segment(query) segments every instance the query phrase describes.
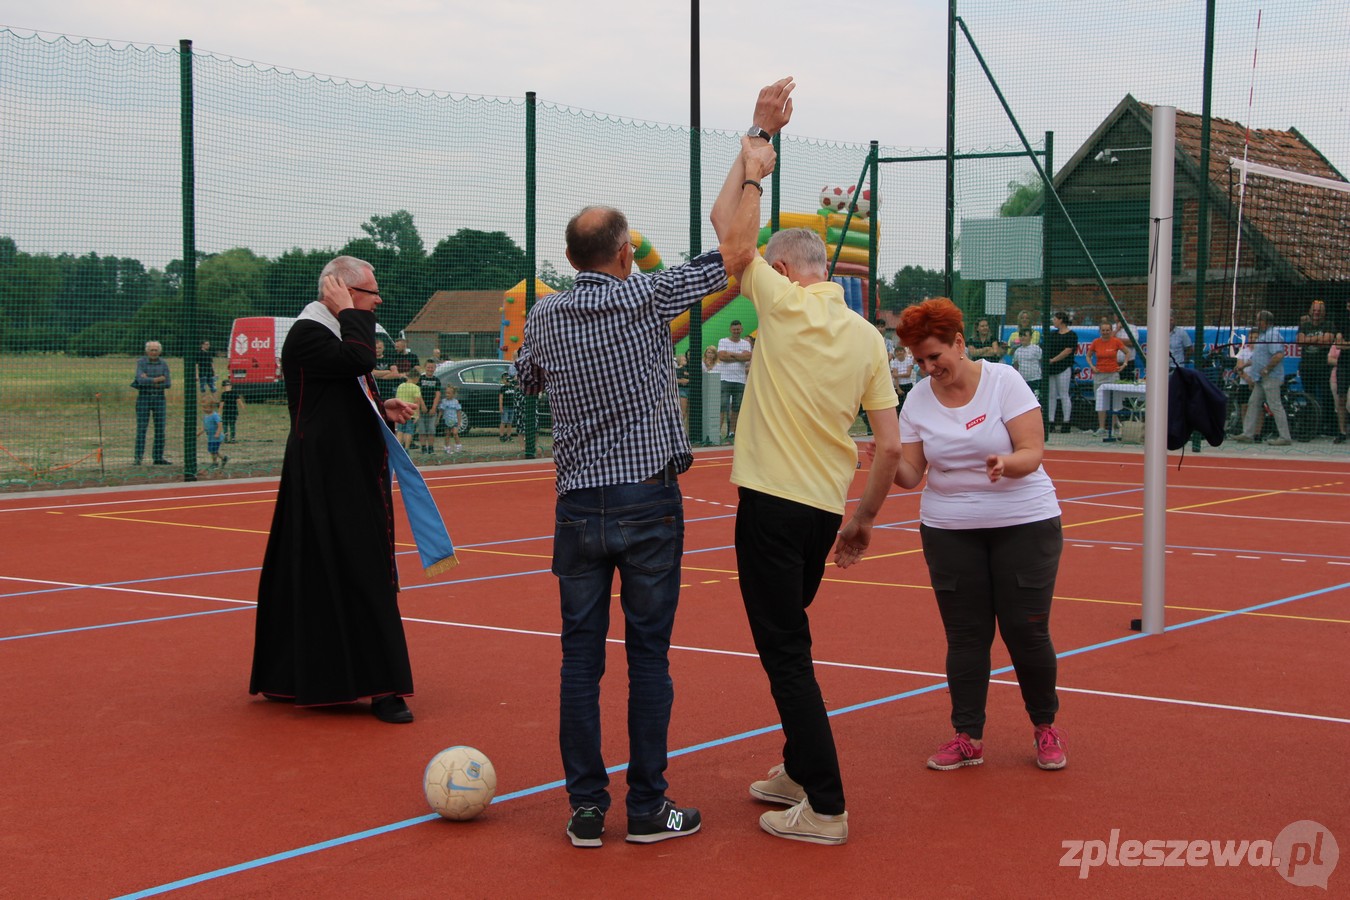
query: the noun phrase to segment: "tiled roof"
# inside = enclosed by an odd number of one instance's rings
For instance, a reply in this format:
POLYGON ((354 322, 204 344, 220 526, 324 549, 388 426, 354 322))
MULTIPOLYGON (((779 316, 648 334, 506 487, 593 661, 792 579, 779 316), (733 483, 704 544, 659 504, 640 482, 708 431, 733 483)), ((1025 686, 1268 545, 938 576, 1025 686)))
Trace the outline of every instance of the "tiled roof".
POLYGON ((504 291, 436 291, 405 329, 409 332, 495 332, 500 330, 503 316, 504 291))
MULTIPOLYGON (((1248 176, 1242 211, 1243 222, 1255 229, 1276 253, 1303 278, 1316 282, 1350 281, 1350 193, 1254 174, 1248 176)), ((1246 157, 1250 162, 1350 184, 1296 129, 1253 129, 1250 134, 1246 157)), ((1230 198, 1236 214, 1240 171, 1232 169, 1231 159, 1243 160, 1246 129, 1235 121, 1211 118, 1209 179, 1213 198, 1230 198)), ((1177 145, 1197 172, 1200 158, 1201 115, 1178 110, 1176 117, 1177 145)), ((1143 115, 1151 121, 1152 105, 1139 103, 1143 115)))

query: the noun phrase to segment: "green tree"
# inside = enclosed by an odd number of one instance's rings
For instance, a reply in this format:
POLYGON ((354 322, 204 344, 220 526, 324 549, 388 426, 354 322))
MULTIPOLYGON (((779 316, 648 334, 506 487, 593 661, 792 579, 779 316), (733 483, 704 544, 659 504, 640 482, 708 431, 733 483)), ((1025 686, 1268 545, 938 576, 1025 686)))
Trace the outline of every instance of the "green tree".
POLYGON ((385 216, 375 215, 360 227, 369 237, 350 242, 344 251, 373 263, 381 290, 383 301, 377 313, 387 329, 396 334, 420 310, 431 293, 427 276, 428 262, 424 244, 410 213, 404 209, 385 216))
POLYGON ((553 265, 551 261, 545 260, 540 267, 538 278, 550 287, 557 291, 570 290, 574 284, 574 277, 560 273, 553 265))
MULTIPOLYGON (((200 263, 197 273, 197 332, 203 339, 211 341, 215 348, 224 347, 229 338, 231 324, 235 318, 260 314, 266 303, 266 277, 269 261, 246 248, 234 248, 211 256, 200 263)), ((186 348, 179 347, 177 352, 182 353, 186 348)))
POLYGON ((373 215, 368 222, 361 225, 361 229, 380 247, 391 250, 406 261, 425 258, 426 254, 423 242, 414 223, 413 217, 407 210, 399 210, 387 216, 373 215))
POLYGON ((945 288, 943 273, 937 270, 929 270, 919 266, 908 265, 894 273, 890 282, 882 282, 879 286, 879 290, 882 306, 889 309, 901 309, 930 297, 941 296, 945 288))
POLYGON ((999 216, 1018 216, 1025 215, 1029 209, 1041 199, 1044 189, 1043 181, 1037 173, 1031 172, 1019 179, 1008 182, 1008 196, 1001 205, 999 211, 999 216))
POLYGON ((10 237, 0 238, 0 316, 4 323, 4 349, 15 351, 49 351, 63 349, 68 333, 61 329, 58 302, 63 281, 63 267, 58 257, 21 253, 10 237))
POLYGON ((294 316, 317 296, 318 278, 325 264, 336 255, 330 250, 304 250, 297 247, 285 252, 268 266, 265 278, 264 298, 256 314, 272 316, 294 316))
POLYGON ((528 276, 529 270, 525 252, 504 232, 485 232, 472 229, 460 229, 455 235, 444 238, 436 246, 431 255, 430 270, 431 283, 435 290, 507 290, 528 276))

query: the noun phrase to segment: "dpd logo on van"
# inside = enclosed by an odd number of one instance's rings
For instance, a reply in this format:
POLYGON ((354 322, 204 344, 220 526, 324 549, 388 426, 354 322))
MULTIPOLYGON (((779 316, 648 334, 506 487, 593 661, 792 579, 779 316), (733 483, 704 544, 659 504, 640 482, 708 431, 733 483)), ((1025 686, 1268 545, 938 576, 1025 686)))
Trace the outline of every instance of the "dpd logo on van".
POLYGON ((237 356, 242 356, 246 354, 248 350, 248 337, 245 333, 240 333, 235 336, 234 345, 234 354, 237 356))

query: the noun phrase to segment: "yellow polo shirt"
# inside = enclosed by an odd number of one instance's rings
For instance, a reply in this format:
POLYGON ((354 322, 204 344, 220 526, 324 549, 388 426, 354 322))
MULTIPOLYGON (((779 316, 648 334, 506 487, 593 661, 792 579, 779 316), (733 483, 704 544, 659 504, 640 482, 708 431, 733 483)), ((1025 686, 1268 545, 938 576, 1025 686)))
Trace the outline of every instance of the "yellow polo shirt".
POLYGON ((897 404, 884 339, 872 324, 845 305, 842 287, 829 281, 804 287, 783 277, 757 255, 742 274, 742 292, 753 301, 759 321, 755 350, 737 426, 731 481, 736 485, 842 515, 848 490, 856 471, 857 449, 849 431, 860 407, 869 410, 893 409, 897 404))

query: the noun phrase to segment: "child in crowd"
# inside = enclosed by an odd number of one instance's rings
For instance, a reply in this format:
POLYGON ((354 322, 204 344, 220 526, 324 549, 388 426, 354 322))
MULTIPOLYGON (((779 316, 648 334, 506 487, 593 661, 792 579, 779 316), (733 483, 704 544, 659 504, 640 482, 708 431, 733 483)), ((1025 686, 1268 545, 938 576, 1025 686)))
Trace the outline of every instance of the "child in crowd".
POLYGON ((517 399, 519 392, 514 380, 509 373, 504 373, 501 377, 501 386, 499 392, 499 411, 500 415, 499 436, 499 441, 508 442, 514 439, 516 432, 516 413, 517 399))
POLYGON ((406 449, 411 448, 416 431, 418 418, 426 412, 419 385, 420 374, 416 368, 410 368, 404 375, 404 380, 397 388, 395 392, 396 399, 402 400, 414 406, 416 411, 407 421, 396 426, 396 430, 400 444, 406 449))
POLYGON ((218 410, 218 401, 209 398, 202 401, 202 408, 205 414, 203 420, 203 429, 207 442, 207 448, 212 460, 212 467, 223 467, 230 457, 219 453, 224 435, 221 416, 218 410))
POLYGON ((444 389, 444 396, 439 405, 446 431, 446 440, 444 451, 448 454, 452 452, 451 439, 453 438, 453 451, 458 452, 463 449, 459 433, 459 419, 462 408, 462 404, 457 399, 457 387, 449 386, 444 389))
POLYGON ((234 390, 231 381, 227 378, 221 383, 220 404, 220 411, 224 433, 224 443, 236 443, 236 428, 241 406, 243 402, 239 393, 234 390))

